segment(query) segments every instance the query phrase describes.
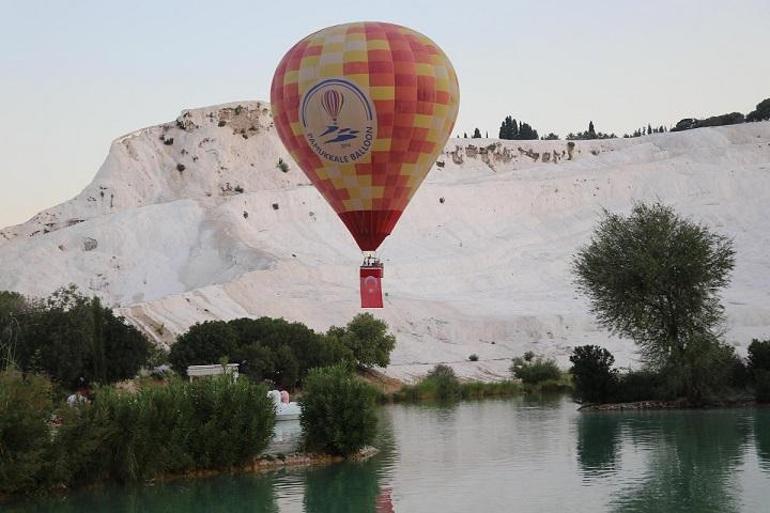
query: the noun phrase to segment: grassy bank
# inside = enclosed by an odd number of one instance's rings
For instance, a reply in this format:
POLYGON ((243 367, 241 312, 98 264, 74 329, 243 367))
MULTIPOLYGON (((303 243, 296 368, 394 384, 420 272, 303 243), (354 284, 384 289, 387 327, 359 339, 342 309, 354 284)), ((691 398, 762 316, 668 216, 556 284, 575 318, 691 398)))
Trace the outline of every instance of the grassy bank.
POLYGON ((392 385, 380 393, 380 402, 420 402, 443 401, 470 400, 513 397, 526 394, 555 393, 566 393, 572 391, 572 382, 570 374, 561 372, 554 377, 524 384, 519 378, 493 382, 467 381, 460 381, 451 368, 444 365, 437 365, 428 375, 417 383, 401 386, 397 388, 392 385))

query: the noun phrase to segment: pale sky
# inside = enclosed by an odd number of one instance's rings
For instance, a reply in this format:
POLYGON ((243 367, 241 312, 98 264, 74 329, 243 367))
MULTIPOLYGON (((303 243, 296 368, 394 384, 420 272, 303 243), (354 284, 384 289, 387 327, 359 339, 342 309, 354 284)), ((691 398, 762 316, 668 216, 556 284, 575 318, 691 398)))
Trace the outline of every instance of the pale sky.
POLYGON ((734 111, 749 112, 761 100, 770 96, 770 0, 726 1, 722 0, 566 1, 391 1, 377 0, 295 1, 162 0, 123 2, 104 0, 0 0, 0 226, 23 222, 38 211, 72 197, 91 181, 115 137, 142 127, 173 120, 182 109, 240 100, 269 100, 269 85, 276 64, 292 44, 315 30, 337 23, 365 20, 389 21, 411 27, 430 37, 444 49, 457 70, 461 91, 460 113, 455 133, 471 132, 475 126, 495 137, 505 115, 528 122, 541 133, 583 131, 591 119, 599 131, 623 133, 648 123, 670 126, 682 117, 700 117, 734 111))

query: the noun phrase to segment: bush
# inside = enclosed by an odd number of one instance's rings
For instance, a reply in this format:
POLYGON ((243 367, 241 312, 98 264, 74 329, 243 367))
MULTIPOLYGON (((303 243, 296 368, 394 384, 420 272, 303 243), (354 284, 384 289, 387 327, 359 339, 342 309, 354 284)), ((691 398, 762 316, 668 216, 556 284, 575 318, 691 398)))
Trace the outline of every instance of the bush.
POLYGON ((594 345, 585 345, 574 348, 569 360, 573 364, 570 370, 574 380, 574 396, 578 402, 599 403, 609 401, 614 393, 617 382, 617 371, 613 370, 614 357, 607 349, 594 345))
POLYGON ((682 365, 672 362, 660 369, 662 398, 675 398, 685 396, 694 404, 705 403, 724 396, 731 386, 736 367, 740 362, 733 347, 724 343, 711 333, 695 333, 690 336, 683 358, 688 364, 682 365))
POLYGON ((475 362, 479 360, 479 359, 478 355, 474 353, 475 354, 472 354, 468 357, 469 361, 475 362))
POLYGON ((278 163, 276 167, 283 172, 286 173, 289 171, 289 167, 287 163, 281 158, 279 158, 278 163))
POLYGON ((561 379, 562 374, 554 359, 544 359, 541 357, 536 357, 530 352, 522 357, 513 358, 513 363, 510 369, 514 376, 519 379, 526 385, 536 385, 541 384, 547 381, 557 381, 561 379))
POLYGON ((387 331, 388 327, 386 323, 377 319, 370 313, 357 314, 344 328, 331 327, 326 335, 336 338, 351 351, 354 359, 359 367, 370 368, 375 366, 386 367, 390 362, 390 354, 395 347, 395 337, 387 331))
POLYGON ((357 318, 345 328, 332 328, 328 334, 319 334, 301 323, 291 323, 285 320, 263 317, 256 319, 240 318, 228 322, 214 321, 197 324, 178 338, 171 350, 169 358, 175 370, 183 374, 189 364, 213 364, 225 358, 230 362, 241 364, 241 373, 255 381, 269 380, 279 387, 290 389, 300 384, 310 369, 340 363, 351 363, 355 361, 353 351, 347 344, 359 351, 359 358, 367 362, 374 360, 380 362, 389 357, 389 351, 385 345, 391 336, 379 333, 381 321, 363 322, 357 318))
POLYGON ((451 367, 441 364, 437 364, 428 374, 421 384, 421 387, 429 392, 432 390, 434 398, 440 401, 449 401, 461 398, 461 387, 454 371, 451 367))
POLYGON ((48 454, 50 449, 50 432, 48 423, 53 407, 51 397, 51 384, 47 379, 34 375, 23 376, 18 370, 9 369, 0 373, 0 495, 30 492, 36 491, 46 483, 47 475, 50 471, 48 454))
POLYGON ((224 468, 245 464, 266 448, 272 434, 276 414, 265 387, 245 380, 234 381, 227 375, 189 383, 177 379, 164 386, 145 389, 133 394, 106 388, 97 390, 93 403, 64 411, 64 422, 57 437, 58 474, 64 482, 84 483, 107 479, 129 482, 145 480, 161 474, 179 472, 194 469, 224 468))
POLYGON ((377 420, 375 408, 375 391, 367 384, 358 380, 346 365, 337 365, 313 370, 307 376, 300 404, 302 408, 300 420, 306 446, 309 450, 336 455, 349 456, 372 442, 376 433, 377 420))
POLYGON ((612 401, 621 402, 634 402, 661 399, 661 382, 660 375, 650 371, 644 370, 637 371, 628 371, 618 375, 615 390, 612 390, 610 397, 612 401))

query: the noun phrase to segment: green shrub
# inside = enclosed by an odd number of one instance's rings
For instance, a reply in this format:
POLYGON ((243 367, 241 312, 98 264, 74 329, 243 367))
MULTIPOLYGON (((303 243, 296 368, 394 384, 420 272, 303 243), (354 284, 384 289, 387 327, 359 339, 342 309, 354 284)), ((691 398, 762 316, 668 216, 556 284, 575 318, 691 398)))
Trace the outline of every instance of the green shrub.
POLYGON ((661 380, 659 375, 653 372, 645 370, 629 371, 619 374, 616 381, 614 390, 612 390, 608 399, 617 402, 632 402, 661 399, 661 380))
POLYGON ((693 404, 704 404, 722 398, 729 391, 735 368, 739 361, 735 353, 734 347, 724 343, 711 333, 703 332, 691 335, 682 358, 688 362, 686 366, 673 361, 659 369, 661 399, 669 399, 685 397, 693 404))
POLYGON ((356 378, 347 366, 337 364, 336 366, 314 369, 307 376, 300 403, 302 410, 300 420, 306 446, 309 450, 344 456, 351 455, 372 442, 376 433, 377 421, 375 406, 375 392, 372 387, 356 378))
POLYGON ((0 373, 0 495, 33 492, 46 485, 49 471, 50 430, 48 424, 53 408, 51 397, 51 384, 47 379, 34 375, 23 376, 18 370, 9 369, 0 373))
POLYGON ((468 357, 469 361, 475 362, 479 360, 479 359, 478 355, 474 353, 475 354, 472 354, 468 357))
POLYGON ((58 475, 72 483, 84 483, 107 479, 129 482, 145 480, 164 473, 209 468, 224 468, 244 464, 264 450, 272 434, 275 418, 272 402, 266 397, 266 388, 243 379, 235 381, 227 375, 188 383, 175 379, 165 386, 148 388, 132 394, 107 388, 97 390, 93 403, 65 411, 64 423, 57 437, 58 475))
POLYGON ((574 380, 574 396, 578 402, 599 403, 609 401, 614 393, 617 382, 617 371, 613 370, 614 357, 607 349, 594 345, 576 346, 570 358, 572 365, 570 371, 574 380))
POLYGON ((365 368, 370 368, 375 366, 386 367, 390 362, 390 354, 395 347, 395 337, 387 331, 388 327, 386 323, 377 319, 370 313, 357 314, 344 328, 331 327, 327 333, 329 337, 337 338, 342 344, 350 350, 358 366, 365 368))
POLYGON ((519 383, 513 381, 485 382, 473 381, 459 384, 461 398, 465 400, 470 399, 478 399, 500 397, 510 397, 521 393, 521 387, 519 383))
POLYGON ((553 380, 557 381, 561 379, 562 374, 554 359, 544 359, 541 357, 535 357, 531 354, 525 354, 524 357, 518 357, 513 359, 513 363, 510 369, 514 376, 519 379, 526 385, 536 385, 548 381, 553 380))
POLYGON ((451 367, 442 364, 438 364, 430 371, 424 380, 420 382, 419 387, 423 396, 440 401, 449 401, 456 400, 461 398, 461 387, 454 371, 451 367))

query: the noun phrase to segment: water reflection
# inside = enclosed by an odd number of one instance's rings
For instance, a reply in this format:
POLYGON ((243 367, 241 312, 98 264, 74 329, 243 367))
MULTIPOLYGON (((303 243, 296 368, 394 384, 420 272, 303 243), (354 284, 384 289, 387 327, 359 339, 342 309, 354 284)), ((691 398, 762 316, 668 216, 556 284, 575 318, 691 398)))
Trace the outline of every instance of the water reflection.
POLYGON ((579 420, 578 453, 583 471, 594 475, 597 468, 609 474, 620 464, 620 433, 628 446, 629 456, 643 456, 643 472, 640 476, 626 480, 612 498, 612 510, 619 512, 658 511, 673 512, 732 512, 741 510, 734 477, 736 468, 742 464, 748 437, 746 412, 732 411, 704 412, 611 413, 584 415, 579 420))
MULTIPOLYGON (((368 461, 313 468, 299 468, 262 475, 225 476, 136 487, 113 486, 79 491, 63 499, 0 505, 2 512, 35 513, 115 512, 120 513, 228 513, 423 512, 521 512, 568 511, 578 513, 628 512, 649 513, 712 512, 727 513, 768 511, 770 496, 770 409, 749 410, 580 413, 567 398, 538 397, 461 403, 447 406, 389 406, 381 409, 381 431, 375 444, 382 452, 368 461)), ((278 443, 290 442, 293 435, 290 431, 278 443)))
POLYGON ((376 444, 382 453, 367 461, 336 465, 311 470, 306 473, 305 482, 304 504, 306 513, 388 513, 392 511, 391 490, 383 486, 383 481, 387 480, 391 466, 390 456, 395 452, 392 423, 389 416, 381 414, 379 420, 379 436, 376 444))
POLYGON ((269 476, 221 476, 213 478, 197 479, 147 486, 138 485, 129 487, 111 486, 80 491, 72 496, 53 498, 6 509, 1 511, 32 513, 54 512, 61 513, 95 513, 100 512, 121 513, 170 512, 201 513, 279 513, 276 501, 274 482, 275 475, 269 476))
POLYGON ((375 513, 377 498, 380 493, 380 487, 375 469, 369 464, 353 464, 349 465, 336 465, 310 472, 306 476, 304 504, 306 513, 375 513))
POLYGON ((577 435, 577 452, 579 465, 586 481, 601 477, 616 470, 618 466, 620 435, 622 416, 610 413, 584 413, 579 416, 577 435))
POLYGON ((759 409, 754 418, 753 429, 757 455, 759 460, 759 465, 762 470, 766 472, 770 472, 770 410, 766 409, 759 409))

